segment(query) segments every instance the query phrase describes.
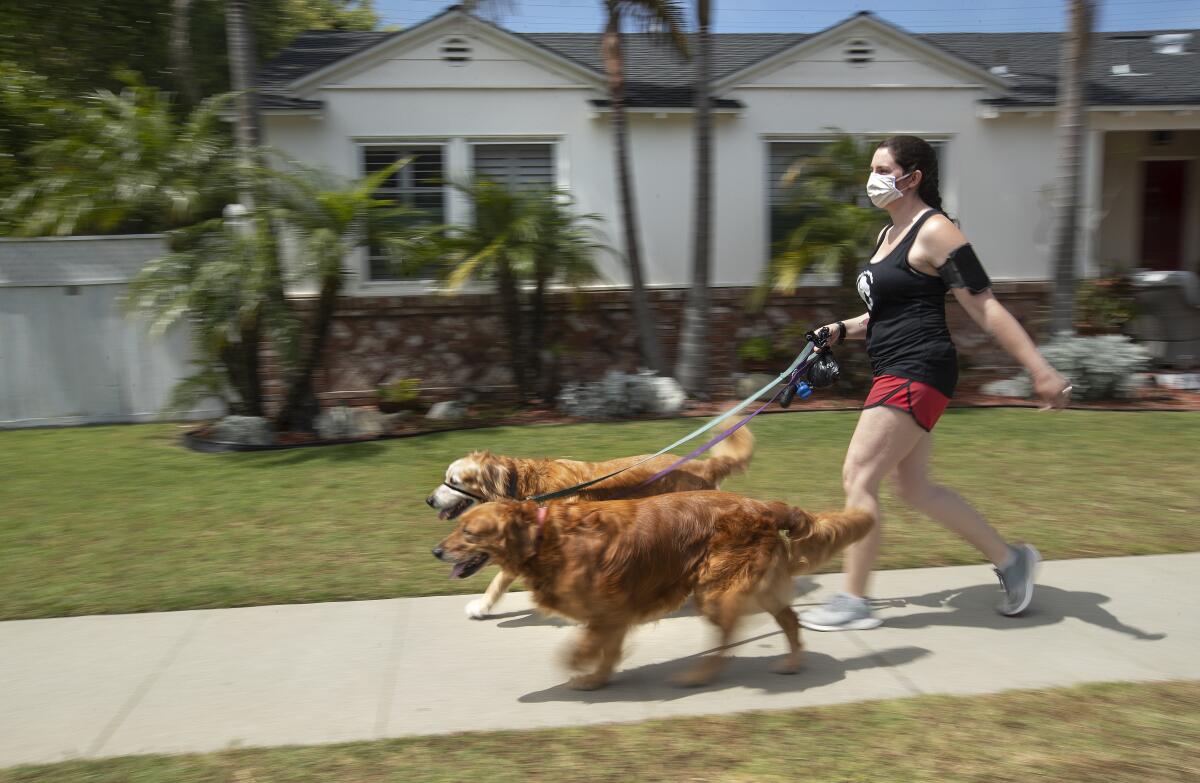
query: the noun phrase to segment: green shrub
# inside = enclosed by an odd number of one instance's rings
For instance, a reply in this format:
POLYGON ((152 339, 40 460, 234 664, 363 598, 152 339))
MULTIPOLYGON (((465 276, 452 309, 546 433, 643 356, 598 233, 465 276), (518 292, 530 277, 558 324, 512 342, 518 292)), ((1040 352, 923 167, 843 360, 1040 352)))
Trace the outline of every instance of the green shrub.
POLYGON ((395 380, 380 387, 378 391, 379 399, 383 402, 399 405, 415 402, 419 396, 419 386, 420 380, 415 378, 404 378, 395 380))

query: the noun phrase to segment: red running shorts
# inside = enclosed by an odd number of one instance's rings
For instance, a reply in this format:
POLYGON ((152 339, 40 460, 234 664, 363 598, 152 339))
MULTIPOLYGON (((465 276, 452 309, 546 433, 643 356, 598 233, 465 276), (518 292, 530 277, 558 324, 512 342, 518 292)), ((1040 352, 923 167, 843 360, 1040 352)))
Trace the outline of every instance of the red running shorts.
POLYGON ((885 374, 875 377, 871 390, 863 405, 864 409, 883 405, 908 412, 923 429, 930 432, 950 402, 948 398, 930 385, 914 380, 885 374))

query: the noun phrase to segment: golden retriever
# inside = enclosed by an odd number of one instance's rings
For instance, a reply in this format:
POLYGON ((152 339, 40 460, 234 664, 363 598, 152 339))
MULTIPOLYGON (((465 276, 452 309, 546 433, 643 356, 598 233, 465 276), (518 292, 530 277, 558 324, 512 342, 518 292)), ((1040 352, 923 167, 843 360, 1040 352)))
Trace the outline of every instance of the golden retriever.
MULTIPOLYGON (((439 512, 439 519, 452 520, 477 503, 505 499, 522 499, 565 488, 611 473, 645 458, 638 456, 600 462, 589 462, 566 459, 526 459, 495 455, 485 451, 474 452, 451 463, 446 471, 444 483, 430 494, 425 503, 439 512)), ((754 451, 754 436, 743 426, 714 447, 707 459, 688 462, 675 471, 644 487, 638 485, 678 460, 675 455, 663 455, 560 502, 594 501, 615 498, 634 498, 691 490, 717 489, 723 479, 748 467, 754 451)), ((482 598, 469 602, 465 610, 469 618, 481 619, 487 616, 516 578, 503 569, 491 582, 482 598)))
MULTIPOLYGON (((583 635, 567 661, 578 674, 569 683, 576 689, 595 689, 607 683, 620 657, 623 640, 630 627, 670 613, 692 595, 699 611, 719 628, 721 648, 729 644, 740 615, 761 609, 771 614, 785 633, 790 652, 774 669, 785 674, 798 670, 802 650, 797 617, 791 607, 794 574, 809 570, 867 534, 874 521, 868 513, 855 510, 814 515, 779 502, 762 502, 726 492, 696 491, 629 500, 539 506, 531 501, 500 501, 481 504, 462 515, 456 528, 432 553, 441 560, 453 564, 452 577, 466 578, 490 561, 525 580, 539 609, 583 623, 583 635)), ((693 686, 708 682, 727 659, 719 650, 676 681, 693 686)))

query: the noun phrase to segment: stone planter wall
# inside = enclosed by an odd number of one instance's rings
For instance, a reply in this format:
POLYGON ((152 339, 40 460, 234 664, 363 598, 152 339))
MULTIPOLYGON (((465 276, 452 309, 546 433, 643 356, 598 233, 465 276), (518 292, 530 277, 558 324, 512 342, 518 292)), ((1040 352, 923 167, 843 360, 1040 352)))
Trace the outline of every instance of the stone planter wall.
MULTIPOLYGON (((496 296, 474 294, 457 296, 435 295, 344 299, 339 308, 327 350, 325 367, 317 381, 324 404, 372 404, 379 384, 395 378, 417 378, 428 399, 452 399, 468 387, 483 397, 504 398, 512 393, 508 348, 496 296)), ((550 296, 546 348, 558 359, 553 364, 562 383, 598 378, 611 369, 633 372, 638 368, 635 331, 627 290, 588 291, 577 297, 562 292, 550 296)), ((714 393, 732 396, 734 375, 747 369, 736 353, 739 345, 752 336, 777 336, 793 323, 806 328, 858 313, 835 311, 836 289, 808 288, 791 295, 772 294, 762 309, 752 313, 747 304, 752 291, 747 288, 719 288, 712 291, 710 376, 714 393)), ((952 333, 960 351, 964 382, 974 375, 994 377, 1016 369, 1006 354, 988 338, 952 300, 947 304, 952 333)), ((995 288, 998 297, 1038 340, 1042 340, 1050 286, 1044 283, 998 283, 995 288)), ((651 294, 665 351, 673 367, 686 289, 656 289, 651 294)), ((861 342, 844 350, 862 350, 861 342)), ((277 396, 277 385, 267 391, 277 396)))

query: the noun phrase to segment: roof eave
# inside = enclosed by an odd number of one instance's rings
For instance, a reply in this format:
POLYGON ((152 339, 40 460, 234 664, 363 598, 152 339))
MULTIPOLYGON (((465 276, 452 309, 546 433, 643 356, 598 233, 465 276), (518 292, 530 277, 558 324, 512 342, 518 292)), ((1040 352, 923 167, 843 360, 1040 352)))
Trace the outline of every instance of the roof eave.
POLYGON ((595 86, 601 86, 605 83, 603 75, 549 48, 538 44, 506 29, 459 10, 459 6, 452 6, 439 14, 428 19, 413 27, 395 32, 360 50, 287 83, 284 87, 293 93, 310 89, 328 75, 351 64, 368 58, 378 51, 399 41, 426 35, 452 20, 473 26, 479 31, 496 35, 522 49, 531 52, 552 62, 560 68, 570 72, 595 86))
POLYGON ((869 12, 864 11, 812 35, 765 58, 728 74, 715 81, 713 85, 714 92, 729 89, 752 73, 770 68, 774 65, 801 52, 822 46, 851 27, 865 25, 872 28, 878 33, 894 36, 948 66, 970 74, 985 86, 1007 93, 1012 87, 996 75, 972 62, 925 41, 895 25, 882 21, 869 12))

